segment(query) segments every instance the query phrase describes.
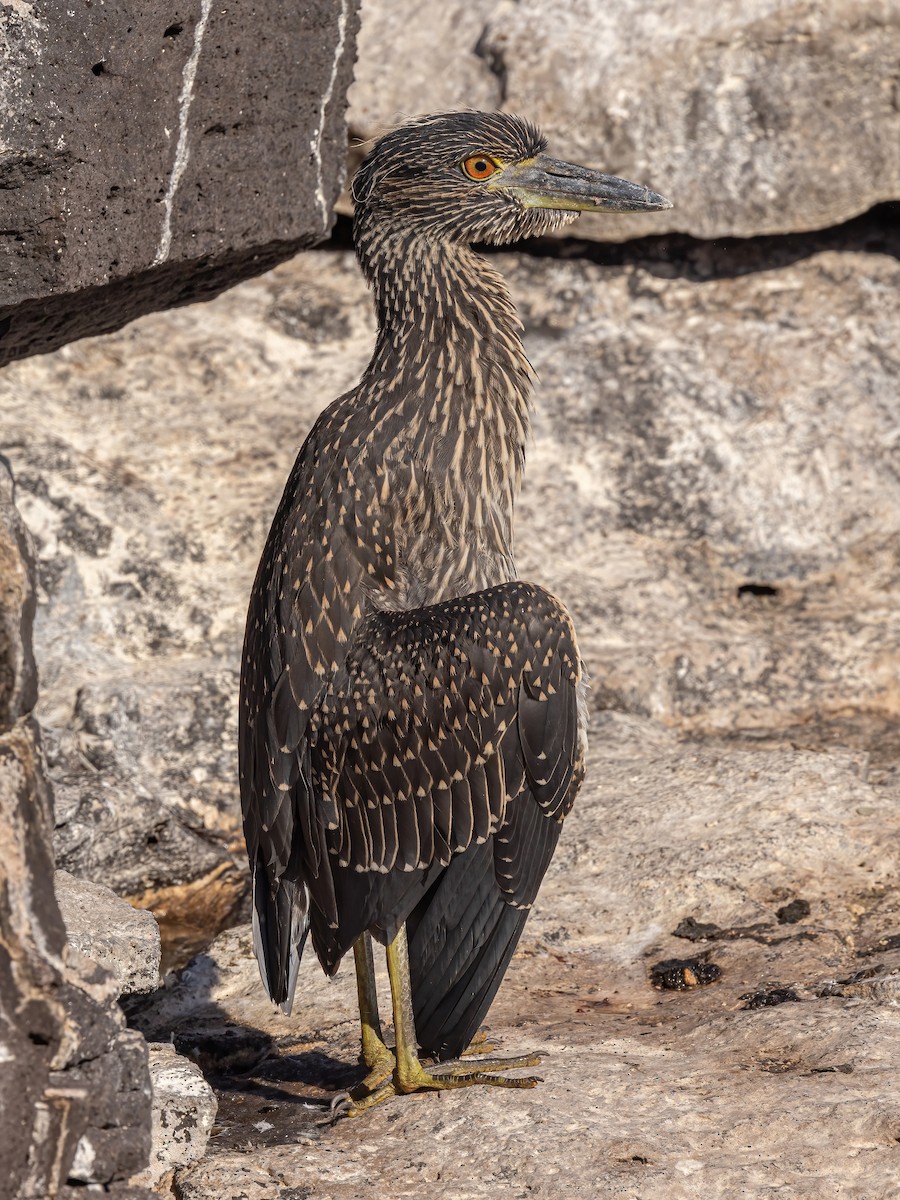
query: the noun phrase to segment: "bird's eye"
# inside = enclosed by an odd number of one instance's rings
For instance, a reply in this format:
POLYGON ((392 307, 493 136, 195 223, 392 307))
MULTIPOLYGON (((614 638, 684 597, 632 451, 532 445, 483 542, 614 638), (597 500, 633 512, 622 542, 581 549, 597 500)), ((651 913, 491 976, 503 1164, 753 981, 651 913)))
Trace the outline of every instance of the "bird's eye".
POLYGON ((476 155, 465 160, 462 164, 462 169, 468 177, 474 180, 483 180, 488 178, 498 170, 499 164, 492 159, 484 155, 476 155))

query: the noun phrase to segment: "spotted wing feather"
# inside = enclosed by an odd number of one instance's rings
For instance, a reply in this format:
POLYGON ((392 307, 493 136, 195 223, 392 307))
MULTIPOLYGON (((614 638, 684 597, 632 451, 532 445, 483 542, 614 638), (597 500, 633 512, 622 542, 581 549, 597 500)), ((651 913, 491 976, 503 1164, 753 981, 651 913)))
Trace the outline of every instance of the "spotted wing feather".
MULTIPOLYGON (((239 715, 239 761, 244 829, 253 881, 255 947, 263 979, 273 1000, 289 1011, 294 981, 309 922, 309 878, 322 878, 316 901, 332 921, 338 915, 331 882, 323 828, 335 816, 314 792, 307 728, 320 698, 347 651, 352 632, 360 620, 366 583, 390 592, 391 538, 384 536, 377 552, 365 534, 366 522, 371 521, 371 489, 356 484, 352 465, 332 432, 342 427, 341 399, 324 414, 298 456, 269 535, 251 596, 243 653, 239 715)), ((371 476, 360 470, 360 477, 371 486, 371 476)))
POLYGON ((312 936, 323 965, 331 970, 365 928, 389 940, 408 918, 413 943, 414 1001, 431 1046, 445 1050, 482 1017, 500 982, 582 776, 583 737, 576 712, 580 664, 569 617, 556 599, 531 584, 511 583, 412 612, 375 612, 365 620, 343 665, 309 722, 313 791, 320 796, 331 888, 337 898, 338 920, 330 919, 317 894, 325 879, 310 880, 312 936))

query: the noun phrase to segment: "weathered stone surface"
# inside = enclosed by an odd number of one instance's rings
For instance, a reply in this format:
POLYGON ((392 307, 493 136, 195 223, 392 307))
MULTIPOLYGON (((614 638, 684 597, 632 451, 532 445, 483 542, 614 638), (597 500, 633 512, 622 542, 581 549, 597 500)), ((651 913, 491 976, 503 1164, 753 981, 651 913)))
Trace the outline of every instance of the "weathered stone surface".
MULTIPOLYGON (((177 1195, 315 1193, 318 1197, 422 1191, 440 1173, 458 1193, 517 1196, 529 1185, 552 1196, 581 1185, 628 1197, 765 1194, 817 1195, 835 1174, 847 1196, 878 1197, 895 1171, 897 1112, 890 1059, 896 1055, 898 721, 900 480, 895 469, 898 284, 896 253, 834 248, 791 261, 714 258, 615 266, 498 255, 525 318, 529 352, 542 378, 518 528, 521 575, 546 582, 574 608, 593 689, 591 774, 521 949, 489 1019, 508 1051, 534 1047, 548 1052, 543 1090, 410 1099, 317 1137, 318 1104, 356 1077, 354 991, 347 971, 332 985, 307 967, 291 1022, 271 1010, 261 990, 246 928, 230 933, 133 1021, 199 1061, 218 1089, 219 1114, 207 1161, 180 1173, 177 1195), (649 969, 660 961, 706 957, 722 969, 719 982, 675 993, 651 988, 649 969), (712 928, 701 943, 671 936, 688 916, 712 928), (810 903, 810 916, 782 925, 776 913, 797 898, 810 903), (791 989, 800 1002, 769 1003, 791 989)), ((119 845, 124 878, 167 883, 166 852, 144 838, 153 796, 164 799, 165 817, 217 845, 223 864, 236 841, 233 700, 246 597, 265 531, 296 449, 318 410, 357 378, 372 345, 371 305, 350 254, 310 254, 205 305, 146 318, 128 331, 10 367, 0 379, 3 419, 27 517, 38 536, 43 586, 36 641, 48 687, 42 706, 63 796, 98 789, 113 802, 140 785, 142 803, 83 823, 85 854, 94 835, 119 845)))
MULTIPOLYGON (((104 882, 138 906, 151 909, 165 929, 167 967, 183 942, 192 950, 232 918, 243 887, 243 876, 232 859, 231 848, 237 849, 236 812, 233 808, 232 748, 224 741, 230 731, 233 698, 226 689, 233 676, 219 664, 206 661, 183 670, 175 657, 168 680, 162 679, 159 669, 144 670, 139 664, 132 678, 112 662, 105 678, 69 679, 77 687, 67 729, 52 728, 48 738, 48 760, 56 782, 56 861, 79 876, 104 882)), ((74 634, 80 623, 75 605, 64 604, 58 618, 72 616, 74 634)), ((60 689, 53 694, 57 703, 67 698, 60 689)))
POLYGON ((496 108, 502 99, 499 79, 492 73, 490 61, 478 53, 490 12, 497 7, 496 0, 456 0, 428 7, 413 0, 390 3, 383 0, 362 0, 356 68, 348 93, 350 133, 366 139, 374 136, 416 114, 469 108, 479 110, 496 108), (393 57, 398 54, 406 61, 403 70, 393 57))
MULTIPOLYGON (((829 251, 765 272, 708 277, 697 262, 684 277, 666 262, 609 269, 585 261, 499 258, 525 317, 529 352, 542 378, 519 521, 520 573, 547 582, 572 605, 598 706, 649 714, 686 732, 764 737, 787 730, 808 746, 835 736, 891 753, 898 711, 897 537, 900 490, 896 472, 895 332, 900 322, 897 261, 889 254, 829 251)), ((268 522, 296 448, 321 404, 354 382, 370 351, 372 328, 369 301, 350 254, 305 257, 208 305, 155 317, 121 335, 10 368, 0 384, 8 445, 17 462, 22 508, 39 539, 43 594, 36 627, 46 687, 41 709, 57 783, 61 864, 131 894, 205 877, 240 853, 234 768, 236 669, 246 596, 268 522), (168 349, 177 335, 187 369, 179 381, 168 377, 168 349), (29 416, 35 403, 44 412, 44 432, 35 434, 29 416), (157 396, 169 395, 162 420, 157 396)))
POLYGON ((152 1143, 149 1167, 137 1177, 137 1181, 163 1194, 167 1194, 175 1169, 192 1165, 203 1158, 218 1108, 215 1095, 197 1065, 177 1054, 171 1044, 154 1044, 149 1047, 149 1064, 153 1095, 152 1143))
POLYGON ((834 0, 815 6, 800 0, 740 0, 687 4, 637 0, 577 0, 548 6, 543 0, 482 0, 472 5, 443 5, 425 18, 417 0, 365 0, 356 81, 351 91, 350 131, 366 140, 408 116, 439 109, 498 106, 536 119, 551 137, 553 152, 650 185, 674 201, 671 213, 595 218, 582 235, 612 241, 675 230, 710 238, 824 228, 900 195, 900 99, 896 68, 900 55, 900 7, 895 0, 834 0))
MULTIPOLYGON (((0 631, 0 674, 5 696, 0 723, 0 1060, 0 1173, 4 1195, 19 1200, 54 1200, 74 1184, 124 1185, 130 1175, 145 1163, 149 1147, 149 1082, 144 1041, 125 1027, 108 974, 85 960, 64 964, 65 929, 53 891, 50 791, 45 776, 37 726, 28 712, 34 691, 34 667, 30 647, 30 618, 33 607, 33 584, 25 534, 12 505, 8 473, 0 472, 0 631)), ((140 1190, 126 1193, 141 1200, 140 1190)))
POLYGON ((115 1002, 115 989, 109 987, 106 972, 99 973, 99 986, 81 978, 65 994, 71 1033, 75 1034, 70 1055, 52 1076, 47 1098, 61 1109, 61 1131, 76 1132, 74 1151, 64 1178, 75 1189, 86 1184, 124 1184, 147 1163, 150 1146, 150 1094, 146 1045, 141 1035, 123 1028, 124 1021, 115 1002), (69 1124, 65 1122, 67 1106, 69 1124))
POLYGON ((900 1050, 900 947, 887 948, 900 920, 897 890, 898 787, 868 781, 865 754, 738 750, 726 745, 686 746, 651 720, 610 714, 594 719, 588 782, 566 829, 518 954, 487 1021, 504 1052, 538 1050, 544 1082, 534 1093, 487 1089, 403 1099, 324 1131, 316 1123, 334 1090, 353 1080, 358 1035, 352 968, 328 982, 312 960, 303 967, 293 1018, 277 1013, 263 996, 246 926, 224 934, 136 1019, 151 1033, 165 1028, 212 1073, 221 1103, 208 1159, 177 1176, 176 1195, 202 1200, 233 1191, 254 1199, 310 1188, 317 1197, 355 1200, 380 1189, 389 1195, 419 1194, 438 1181, 451 1194, 515 1197, 529 1189, 539 1195, 666 1197, 825 1196, 827 1185, 859 1197, 888 1196, 895 1180, 900 1106, 893 1082, 895 1056, 900 1050), (650 985, 652 964, 694 956, 716 964, 722 974, 711 986, 661 992, 650 985), (798 897, 809 903, 809 916, 781 924, 776 911, 798 897), (689 916, 706 930, 700 941, 673 936, 689 916), (751 1005, 749 997, 793 990, 796 1001, 751 1005), (877 989, 847 981, 870 967, 881 975, 877 989))
POLYGON ((249 10, 219 6, 204 0, 188 8, 153 2, 136 9, 110 5, 66 10, 46 0, 4 6, 0 26, 5 55, 0 91, 0 361, 53 348, 73 338, 114 328, 140 313, 208 295, 326 236, 343 174, 345 133, 343 101, 354 58, 358 0, 296 4, 280 0, 249 10))
MULTIPOLYGON (((37 763, 36 737, 32 723, 26 718, 0 735, 0 837, 3 846, 0 861, 0 1014, 4 1069, 0 1077, 3 1136, 0 1140, 0 1177, 9 1182, 11 1194, 40 1195, 40 1186, 60 1186, 59 1174, 52 1171, 60 1128, 42 1129, 39 1118, 57 1115, 45 1095, 66 1015, 54 991, 60 975, 64 930, 49 887, 30 893, 29 880, 49 876, 52 866, 47 835, 49 824, 49 797, 37 763)), ((62 1146, 70 1162, 75 1145, 62 1146)))
POLYGON ((115 980, 119 995, 153 991, 160 984, 160 937, 158 924, 150 912, 134 908, 105 886, 76 878, 66 871, 55 872, 55 889, 65 928, 67 945, 108 971, 115 980))
POLYGON ((35 605, 35 591, 33 582, 34 562, 32 546, 14 505, 14 484, 6 459, 0 455, 0 731, 9 728, 18 718, 32 709, 36 699, 36 674, 32 645, 32 633, 35 605))
POLYGON ((827 253, 772 272, 700 282, 633 269, 607 273, 587 264, 527 262, 518 276, 533 357, 543 380, 521 514, 520 568, 525 576, 547 576, 573 606, 599 706, 648 713, 686 732, 760 735, 794 726, 800 744, 821 744, 823 724, 852 740, 854 722, 869 723, 868 746, 896 738, 878 722, 896 723, 899 713, 900 624, 897 615, 900 484, 895 468, 897 450, 894 336, 900 317, 896 299, 900 268, 892 257, 827 253))

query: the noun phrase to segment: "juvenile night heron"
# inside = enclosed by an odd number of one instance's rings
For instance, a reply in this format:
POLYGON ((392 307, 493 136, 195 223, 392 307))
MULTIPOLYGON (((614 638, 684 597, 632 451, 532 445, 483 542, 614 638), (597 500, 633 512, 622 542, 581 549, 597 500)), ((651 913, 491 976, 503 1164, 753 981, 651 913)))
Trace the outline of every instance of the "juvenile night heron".
POLYGON ((537 1058, 463 1057, 500 984, 584 773, 585 723, 580 660, 571 619, 560 601, 538 586, 516 581, 511 520, 523 469, 533 374, 520 341, 520 324, 502 278, 469 248, 472 242, 504 243, 550 230, 582 212, 667 209, 668 201, 641 186, 547 157, 545 140, 530 123, 509 114, 465 112, 423 117, 378 141, 354 177, 354 244, 376 298, 377 346, 359 385, 325 409, 299 452, 270 532, 250 600, 241 682, 240 763, 244 827, 253 881, 255 950, 271 998, 289 1012, 307 933, 324 970, 332 975, 349 949, 354 949, 366 1076, 345 1105, 353 1115, 392 1093, 483 1084, 530 1086, 538 1081, 500 1073, 537 1064, 537 1058), (374 978, 372 937, 386 946, 396 1046, 391 1052, 382 1036, 374 978))

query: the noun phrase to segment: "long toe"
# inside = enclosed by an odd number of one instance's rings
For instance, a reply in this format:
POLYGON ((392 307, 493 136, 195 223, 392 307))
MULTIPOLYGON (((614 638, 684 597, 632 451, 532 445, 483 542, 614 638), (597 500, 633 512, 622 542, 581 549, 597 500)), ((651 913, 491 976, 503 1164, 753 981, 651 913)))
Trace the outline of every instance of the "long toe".
POLYGON ((511 1088, 527 1088, 535 1086, 543 1080, 535 1076, 510 1077, 501 1073, 538 1066, 542 1062, 538 1054, 507 1058, 487 1057, 477 1058, 468 1050, 462 1058, 429 1065, 428 1071, 437 1078, 456 1081, 450 1086, 465 1086, 469 1083, 478 1083, 511 1088))
POLYGON ((416 1059, 403 1071, 400 1062, 394 1073, 394 1083, 397 1091, 406 1093, 422 1090, 441 1090, 459 1088, 481 1084, 511 1088, 530 1088, 543 1081, 536 1076, 512 1077, 500 1073, 538 1066, 542 1060, 536 1054, 511 1058, 484 1058, 468 1057, 436 1063, 424 1064, 416 1059))

